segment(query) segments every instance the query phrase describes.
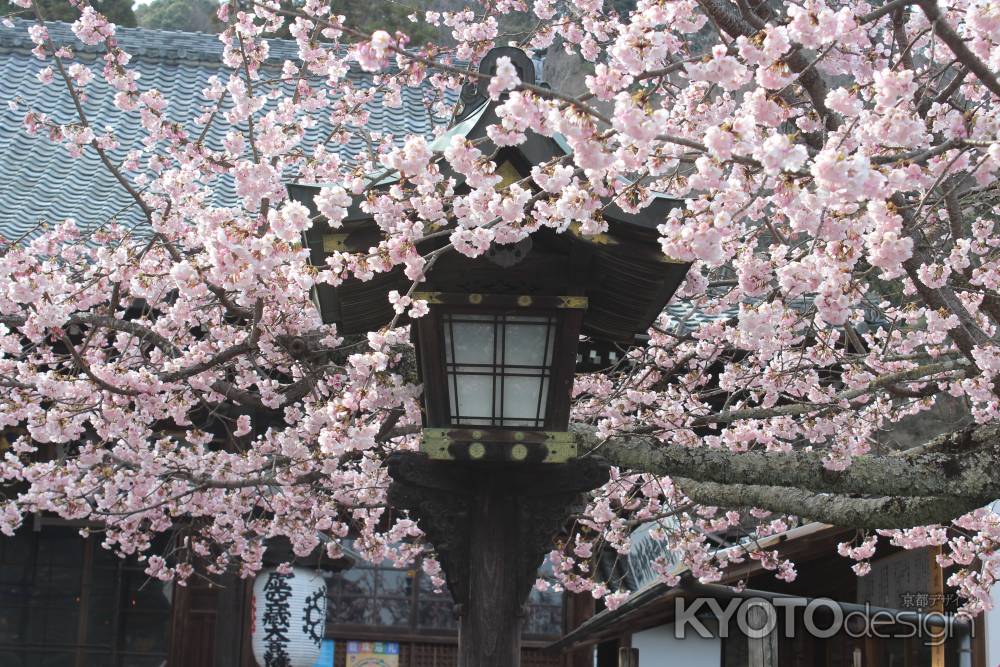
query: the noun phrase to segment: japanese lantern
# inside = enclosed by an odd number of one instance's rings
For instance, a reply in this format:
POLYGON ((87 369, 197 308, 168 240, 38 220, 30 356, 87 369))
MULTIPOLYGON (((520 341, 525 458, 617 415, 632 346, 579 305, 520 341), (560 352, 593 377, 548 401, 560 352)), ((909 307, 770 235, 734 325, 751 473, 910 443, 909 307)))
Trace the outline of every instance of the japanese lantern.
POLYGON ((256 578, 253 591, 252 650, 257 663, 262 667, 312 667, 320 655, 325 626, 327 605, 327 588, 324 579, 314 571, 302 568, 292 568, 289 574, 283 574, 273 567, 260 571, 256 578))

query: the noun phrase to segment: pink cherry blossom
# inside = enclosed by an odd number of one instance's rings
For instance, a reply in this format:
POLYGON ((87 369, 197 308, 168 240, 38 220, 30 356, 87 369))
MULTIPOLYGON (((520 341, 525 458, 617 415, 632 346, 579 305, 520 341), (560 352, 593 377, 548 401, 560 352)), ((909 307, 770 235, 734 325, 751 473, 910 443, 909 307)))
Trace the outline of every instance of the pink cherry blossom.
MULTIPOLYGON (((24 24, 36 64, 30 73, 79 113, 69 118, 14 90, 7 100, 30 142, 51 142, 65 157, 108 169, 144 225, 140 235, 117 219, 49 220, 26 238, 0 240, 0 426, 10 435, 0 463, 0 483, 16 485, 18 495, 0 502, 0 532, 8 536, 36 511, 105 524, 106 547, 142 558, 149 576, 184 583, 199 568, 251 576, 261 567, 266 540, 285 535, 300 556, 322 547, 334 558, 349 535, 365 558, 406 563, 419 559, 435 586, 445 585, 443 567, 414 518, 387 508, 387 455, 417 448, 423 409, 407 319, 427 316, 433 304, 415 297, 447 252, 476 259, 510 243, 582 247, 581 253, 657 275, 688 270, 666 311, 644 313, 649 328, 604 368, 573 378, 572 422, 612 444, 627 433, 656 448, 738 456, 804 456, 833 472, 880 458, 897 425, 959 400, 977 425, 1000 422, 997 294, 1000 289, 1000 231, 993 185, 1000 173, 999 17, 994 5, 978 0, 913 5, 900 23, 870 3, 809 0, 766 10, 719 3, 641 1, 618 12, 595 0, 483 3, 413 17, 448 32, 448 40, 417 46, 403 28, 362 32, 315 0, 281 13, 263 4, 221 5, 220 71, 189 99, 172 98, 140 75, 114 24, 84 2, 68 43, 58 43, 28 0, 15 0, 34 20, 24 24), (312 295, 357 280, 375 286, 403 280, 378 297, 395 321, 357 337, 324 320, 312 295), (544 69, 545 87, 501 56, 492 74, 474 71, 482 56, 508 38, 505 14, 523 11, 534 17, 518 43, 552 59, 557 47, 590 64, 574 81, 544 69), (444 135, 464 86, 490 98, 482 136, 444 135), (501 156, 537 140, 553 154, 511 183, 498 165, 501 156), (412 98, 426 105, 428 135, 394 135, 376 124, 380 114, 410 113, 412 98), (313 266, 303 233, 333 228, 350 240, 313 266), (152 553, 153 538, 183 520, 191 537, 169 555, 152 553), (288 183, 317 185, 313 208, 288 198, 288 183), (624 253, 616 241, 631 234, 650 246, 641 258, 624 253), (90 122, 92 108, 106 101, 118 120, 108 127, 90 122), (270 38, 286 26, 294 41, 284 63, 270 38), (222 142, 199 140, 212 127, 222 142), (633 230, 622 213, 644 221, 633 230)), ((707 582, 748 561, 787 582, 797 574, 785 552, 755 545, 805 522, 779 492, 754 507, 701 496, 689 472, 621 465, 551 546, 554 579, 539 585, 602 597, 614 609, 628 594, 600 578, 597 558, 628 554, 635 526, 644 524, 671 555, 651 564, 662 581, 675 585, 681 568, 707 582), (747 538, 737 550, 718 549, 716 539, 738 531, 747 538)), ((889 528, 839 545, 858 576, 867 574, 885 542, 907 549, 940 546, 940 563, 970 614, 991 608, 1000 531, 996 512, 979 507, 936 525, 889 528)), ((613 290, 625 303, 634 296, 595 272, 587 288, 613 290)), ((786 470, 775 466, 763 486, 783 485, 786 470)))

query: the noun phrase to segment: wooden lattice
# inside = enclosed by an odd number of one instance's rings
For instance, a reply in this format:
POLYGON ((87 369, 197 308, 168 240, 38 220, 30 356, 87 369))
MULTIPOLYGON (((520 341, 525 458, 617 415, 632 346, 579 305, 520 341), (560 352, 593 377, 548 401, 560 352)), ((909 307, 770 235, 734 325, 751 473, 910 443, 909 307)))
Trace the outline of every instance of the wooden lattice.
POLYGON ((537 649, 522 649, 522 667, 558 667, 562 664, 559 657, 545 653, 537 649))
MULTIPOLYGON (((457 646, 453 644, 409 643, 401 643, 399 667, 457 667, 457 646)), ((558 656, 550 656, 537 649, 524 649, 522 655, 522 667, 559 667, 560 663, 558 656)), ((346 667, 346 648, 347 640, 336 639, 334 667, 346 667)))
MULTIPOLYGON (((405 664, 405 667, 457 667, 457 647, 453 645, 441 644, 409 644, 400 653, 405 653, 408 660, 405 664)), ((404 667, 403 661, 399 667, 404 667)))

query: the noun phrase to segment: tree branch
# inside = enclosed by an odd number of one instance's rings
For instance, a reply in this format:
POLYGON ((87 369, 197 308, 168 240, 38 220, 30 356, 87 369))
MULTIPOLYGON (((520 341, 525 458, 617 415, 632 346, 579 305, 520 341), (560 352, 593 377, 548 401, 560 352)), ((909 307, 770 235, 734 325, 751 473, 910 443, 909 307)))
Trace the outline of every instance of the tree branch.
MULTIPOLYGON (((783 59, 790 69, 798 75, 798 82, 802 87, 820 118, 828 129, 836 129, 836 118, 826 106, 827 86, 817 71, 799 48, 793 48, 783 59)), ((700 0, 701 6, 724 30, 734 37, 741 35, 751 38, 763 25, 763 21, 758 20, 756 26, 742 16, 738 9, 725 0, 700 0)))
POLYGON ((731 410, 696 418, 692 421, 691 426, 699 426, 719 424, 727 424, 746 419, 759 419, 784 416, 797 416, 813 412, 825 411, 835 407, 842 402, 852 400, 881 388, 890 387, 899 383, 923 379, 942 373, 953 371, 968 365, 965 360, 950 360, 892 373, 886 373, 862 387, 844 391, 834 395, 828 403, 798 403, 767 408, 752 408, 737 410, 731 410))
POLYGON ((905 497, 959 497, 979 502, 1000 497, 1000 480, 995 473, 1000 457, 1000 426, 991 425, 944 435, 928 444, 926 452, 912 457, 893 455, 856 457, 846 470, 834 471, 824 467, 825 451, 759 452, 736 453, 726 450, 668 444, 645 435, 623 434, 604 439, 598 437, 592 427, 577 426, 573 428, 579 449, 602 457, 614 465, 631 471, 689 478, 695 481, 760 486, 790 487, 815 493, 852 494, 880 497, 894 495, 905 497))
POLYGON ((946 523, 952 519, 974 510, 989 501, 959 497, 880 497, 863 498, 817 493, 780 486, 733 484, 721 484, 674 477, 673 480, 690 499, 698 504, 730 508, 754 507, 840 526, 874 529, 909 528, 914 526, 946 523))
POLYGON ((969 49, 964 40, 944 18, 935 0, 920 0, 919 5, 931 23, 937 36, 946 44, 958 60, 970 71, 995 95, 1000 96, 1000 81, 989 67, 969 49))

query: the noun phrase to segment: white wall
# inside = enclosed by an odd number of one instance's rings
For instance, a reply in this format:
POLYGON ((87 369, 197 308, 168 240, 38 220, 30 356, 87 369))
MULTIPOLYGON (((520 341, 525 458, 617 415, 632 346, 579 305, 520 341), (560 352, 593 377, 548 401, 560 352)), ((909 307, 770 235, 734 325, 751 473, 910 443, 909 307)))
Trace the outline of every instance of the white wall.
POLYGON ((995 607, 984 615, 986 658, 987 667, 996 667, 1000 666, 1000 603, 1000 591, 995 587, 992 591, 994 598, 995 607))
POLYGON ((710 638, 703 638, 688 628, 687 636, 683 639, 675 639, 673 623, 637 633, 632 635, 632 647, 639 649, 639 667, 719 667, 721 660, 721 650, 722 640, 716 637, 710 638))
MULTIPOLYGON (((995 586, 991 591, 995 608, 984 614, 986 661, 987 667, 1000 667, 1000 586, 995 586)), ((992 503, 989 507, 993 512, 1000 513, 1000 499, 992 503)))

